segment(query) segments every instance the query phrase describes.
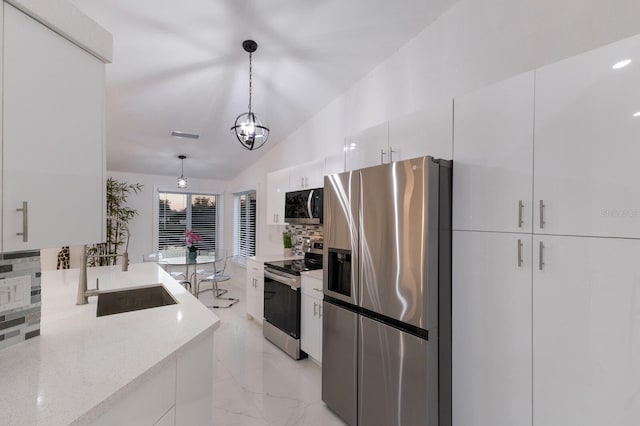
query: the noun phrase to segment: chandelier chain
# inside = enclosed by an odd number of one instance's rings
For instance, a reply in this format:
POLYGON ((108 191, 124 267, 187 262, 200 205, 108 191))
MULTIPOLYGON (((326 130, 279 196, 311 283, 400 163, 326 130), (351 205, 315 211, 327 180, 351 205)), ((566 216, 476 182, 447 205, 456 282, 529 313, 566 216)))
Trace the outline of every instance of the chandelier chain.
POLYGON ((252 53, 249 53, 249 101, 248 108, 249 112, 251 112, 251 108, 252 88, 252 53))

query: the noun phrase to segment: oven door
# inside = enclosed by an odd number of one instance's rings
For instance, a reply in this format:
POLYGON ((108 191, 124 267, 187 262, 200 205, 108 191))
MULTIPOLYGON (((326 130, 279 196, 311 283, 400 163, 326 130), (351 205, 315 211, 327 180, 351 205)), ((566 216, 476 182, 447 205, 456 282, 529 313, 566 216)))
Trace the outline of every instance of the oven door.
POLYGON ((300 281, 299 277, 283 274, 273 270, 265 266, 264 275, 264 316, 265 320, 285 333, 297 339, 300 337, 300 316, 301 298, 300 281))

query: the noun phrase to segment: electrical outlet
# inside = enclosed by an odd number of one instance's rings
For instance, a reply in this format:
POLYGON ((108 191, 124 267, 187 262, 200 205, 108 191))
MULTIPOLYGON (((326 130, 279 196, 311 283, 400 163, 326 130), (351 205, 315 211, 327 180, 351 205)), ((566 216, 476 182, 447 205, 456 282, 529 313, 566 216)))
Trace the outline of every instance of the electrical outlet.
POLYGON ((0 280, 0 312, 2 312, 26 306, 30 304, 31 296, 31 275, 26 275, 24 276, 8 278, 0 280))

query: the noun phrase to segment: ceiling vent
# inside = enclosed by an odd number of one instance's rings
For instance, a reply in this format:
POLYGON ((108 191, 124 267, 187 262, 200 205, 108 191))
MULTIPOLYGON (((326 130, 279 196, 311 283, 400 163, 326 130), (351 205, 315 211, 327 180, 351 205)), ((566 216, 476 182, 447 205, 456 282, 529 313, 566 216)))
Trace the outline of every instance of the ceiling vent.
POLYGON ((186 132, 178 131, 171 131, 171 136, 178 138, 192 139, 195 140, 199 139, 200 135, 186 132))

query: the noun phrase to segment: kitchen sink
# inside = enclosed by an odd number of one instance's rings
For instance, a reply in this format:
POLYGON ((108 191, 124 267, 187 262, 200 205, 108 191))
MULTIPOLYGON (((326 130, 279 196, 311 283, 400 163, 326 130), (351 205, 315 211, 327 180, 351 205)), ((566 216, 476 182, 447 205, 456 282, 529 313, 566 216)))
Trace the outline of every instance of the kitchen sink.
POLYGON ((146 309, 175 304, 177 303, 162 285, 153 285, 153 286, 138 288, 106 292, 98 294, 98 299, 96 317, 116 314, 133 311, 146 309))

